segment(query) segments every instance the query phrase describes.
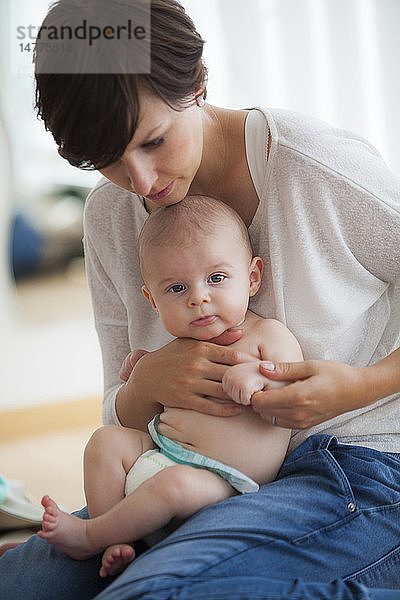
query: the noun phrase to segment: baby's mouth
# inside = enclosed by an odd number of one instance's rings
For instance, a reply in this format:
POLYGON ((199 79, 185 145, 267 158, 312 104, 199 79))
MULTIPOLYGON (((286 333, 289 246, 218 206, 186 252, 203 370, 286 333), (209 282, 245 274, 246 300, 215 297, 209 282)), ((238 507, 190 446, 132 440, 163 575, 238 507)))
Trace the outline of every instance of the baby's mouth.
POLYGON ((214 322, 217 318, 217 316, 215 315, 209 315, 197 319, 191 322, 190 325, 197 327, 205 326, 210 324, 214 322))

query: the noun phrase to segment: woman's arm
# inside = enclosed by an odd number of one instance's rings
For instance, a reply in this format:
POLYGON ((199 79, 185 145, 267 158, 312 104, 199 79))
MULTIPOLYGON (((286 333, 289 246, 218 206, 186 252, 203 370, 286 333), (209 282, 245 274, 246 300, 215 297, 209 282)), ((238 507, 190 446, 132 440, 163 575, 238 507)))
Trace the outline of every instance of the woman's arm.
MULTIPOLYGON (((356 360, 359 350, 362 357, 358 365, 368 365, 377 348, 387 347, 392 350, 392 340, 398 331, 398 313, 400 269, 400 179, 388 169, 379 155, 365 141, 345 132, 335 136, 330 128, 317 130, 322 137, 314 147, 322 159, 309 162, 306 154, 293 156, 296 160, 290 173, 291 187, 297 194, 283 193, 279 204, 285 211, 273 213, 275 222, 279 223, 278 214, 290 215, 290 249, 307 247, 307 251, 287 254, 286 261, 291 267, 280 291, 284 297, 280 309, 297 335, 307 357, 321 357, 321 349, 325 350, 324 335, 329 339, 331 329, 337 326, 337 334, 331 336, 332 344, 328 351, 329 357, 346 362, 356 360), (308 330, 313 330, 313 322, 319 332, 307 347, 308 330), (374 303, 380 302, 376 308, 376 329, 370 332, 374 303), (362 324, 355 338, 351 338, 353 322, 355 331, 362 324), (346 339, 341 339, 341 333, 350 332, 346 339), (365 336, 364 348, 361 330, 365 336), (348 347, 344 353, 342 344, 348 347)), ((261 367, 260 372, 272 379, 293 382, 285 388, 255 393, 252 406, 267 422, 276 417, 278 424, 292 428, 305 429, 352 410, 361 409, 400 390, 399 374, 400 360, 399 351, 373 366, 357 368, 338 362, 310 361, 294 364, 278 364, 270 370, 261 367)), ((310 131, 310 148, 318 138, 310 131)), ((279 239, 279 229, 274 235, 279 239)), ((275 251, 282 248, 276 244, 275 251)))
POLYGON ((306 429, 346 412, 362 408, 390 395, 400 391, 400 348, 373 366, 358 368, 332 361, 310 360, 298 363, 260 363, 260 373, 276 381, 291 381, 292 383, 284 388, 259 392, 253 395, 252 402, 253 409, 269 422, 273 415, 280 426, 298 429, 306 429))

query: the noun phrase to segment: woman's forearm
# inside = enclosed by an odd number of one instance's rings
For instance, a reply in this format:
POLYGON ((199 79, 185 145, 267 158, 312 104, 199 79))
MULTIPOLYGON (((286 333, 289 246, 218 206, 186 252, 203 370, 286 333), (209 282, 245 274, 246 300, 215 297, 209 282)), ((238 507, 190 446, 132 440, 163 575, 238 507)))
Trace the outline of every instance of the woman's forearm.
POLYGON ((138 429, 147 432, 147 425, 155 415, 163 410, 162 405, 156 402, 146 402, 144 397, 140 395, 136 381, 132 378, 121 387, 117 393, 115 402, 117 415, 119 420, 123 426, 138 429))
POLYGON ((366 403, 370 404, 400 391, 400 348, 399 348, 377 363, 371 366, 364 368, 366 387, 365 385, 366 403))

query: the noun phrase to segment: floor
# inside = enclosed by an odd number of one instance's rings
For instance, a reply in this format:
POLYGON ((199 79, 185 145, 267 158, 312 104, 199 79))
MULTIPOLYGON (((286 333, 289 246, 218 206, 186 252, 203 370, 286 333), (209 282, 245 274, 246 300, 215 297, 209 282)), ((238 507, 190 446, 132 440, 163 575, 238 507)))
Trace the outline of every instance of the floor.
MULTIPOLYGON (((100 425, 99 411, 95 410, 92 419, 86 417, 84 425, 66 429, 61 422, 42 434, 36 433, 0 441, 0 472, 5 478, 22 481, 25 485, 29 496, 35 503, 39 503, 42 496, 46 493, 51 495, 69 511, 78 509, 85 505, 82 482, 82 457, 85 444, 94 429, 100 425)), ((90 301, 86 283, 84 279, 83 264, 79 261, 64 272, 27 280, 17 287, 24 318, 33 326, 47 328, 58 326, 61 336, 68 333, 63 324, 71 330, 75 323, 89 322, 91 315, 90 301)), ((79 373, 75 377, 74 388, 70 388, 69 399, 76 400, 93 395, 93 389, 88 390, 84 384, 79 384, 79 373)), ((33 533, 29 529, 13 532, 0 532, 0 542, 25 539, 33 533)), ((101 391, 99 385, 93 388, 99 395, 99 404, 101 391)), ((76 331, 85 331, 78 326, 76 331)), ((25 383, 16 381, 16 385, 25 383)))
MULTIPOLYGON (((0 462, 2 475, 6 478, 24 482, 29 498, 39 505, 43 494, 48 494, 69 511, 80 509, 85 505, 82 480, 82 459, 84 447, 92 432, 100 424, 94 420, 93 425, 64 431, 56 431, 45 435, 26 437, 5 442, 0 442, 0 462)), ((0 543, 25 539, 31 535, 31 530, 19 530, 21 531, 1 532, 0 537, 0 543)))

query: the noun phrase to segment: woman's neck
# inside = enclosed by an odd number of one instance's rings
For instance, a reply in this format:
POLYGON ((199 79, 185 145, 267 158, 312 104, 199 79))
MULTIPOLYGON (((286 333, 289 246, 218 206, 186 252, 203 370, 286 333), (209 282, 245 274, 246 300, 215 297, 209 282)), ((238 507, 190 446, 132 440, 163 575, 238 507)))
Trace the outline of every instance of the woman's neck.
POLYGON ((203 154, 201 164, 189 190, 189 194, 200 194, 218 198, 233 208, 245 221, 246 225, 250 224, 258 204, 258 198, 253 185, 246 160, 245 139, 245 123, 248 110, 226 110, 206 104, 203 109, 203 154))
POLYGON ((224 179, 227 150, 226 152, 225 128, 223 124, 223 110, 206 103, 202 110, 203 136, 203 147, 201 163, 194 179, 190 187, 189 193, 196 194, 215 196, 215 191, 224 179))

